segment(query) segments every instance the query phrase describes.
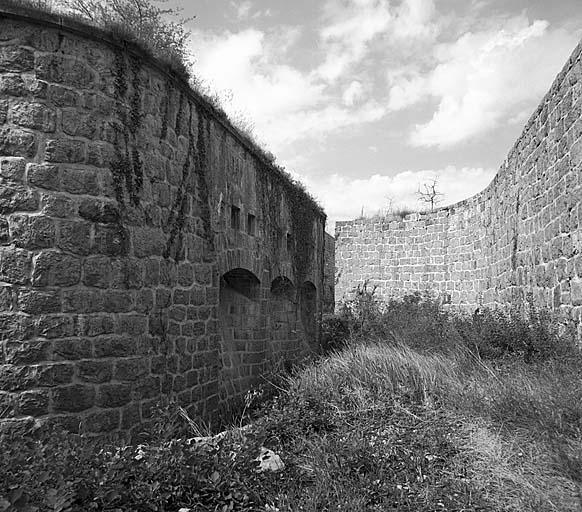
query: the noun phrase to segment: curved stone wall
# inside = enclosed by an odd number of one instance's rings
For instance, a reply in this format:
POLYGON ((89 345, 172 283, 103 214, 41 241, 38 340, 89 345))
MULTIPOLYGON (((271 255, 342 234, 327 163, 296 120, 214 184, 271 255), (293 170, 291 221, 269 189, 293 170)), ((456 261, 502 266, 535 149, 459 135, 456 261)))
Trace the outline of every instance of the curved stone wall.
POLYGON ((339 222, 336 226, 336 299, 347 298, 354 287, 367 281, 378 286, 377 291, 383 298, 399 296, 418 290, 437 291, 446 302, 472 310, 481 305, 504 305, 521 303, 531 296, 539 306, 550 308, 558 312, 566 323, 577 326, 579 337, 582 333, 582 67, 581 59, 582 47, 579 45, 529 121, 492 182, 483 192, 467 200, 432 213, 410 214, 403 219, 391 218, 339 222))
POLYGON ((321 314, 325 217, 315 204, 182 81, 136 47, 111 43, 104 32, 51 18, 42 20, 0 11, 0 398, 1 424, 4 429, 27 427, 35 417, 86 432, 131 431, 150 419, 160 398, 176 399, 194 416, 210 419, 261 380, 260 375, 282 364, 291 364, 317 348, 318 333, 302 326, 301 288, 308 282, 315 292, 313 316, 321 314), (271 296, 272 283, 283 277, 291 284, 292 300, 271 296))

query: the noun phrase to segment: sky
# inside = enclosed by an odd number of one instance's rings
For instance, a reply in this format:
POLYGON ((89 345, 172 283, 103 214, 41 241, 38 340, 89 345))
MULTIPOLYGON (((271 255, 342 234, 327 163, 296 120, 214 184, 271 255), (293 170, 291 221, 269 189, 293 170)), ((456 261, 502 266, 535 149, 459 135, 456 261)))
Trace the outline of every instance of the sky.
POLYGON ((437 190, 444 195, 440 207, 463 200, 483 190, 492 179, 530 117, 582 36, 582 0, 198 0, 194 2, 170 0, 170 5, 182 6, 184 16, 197 16, 188 24, 195 75, 221 99, 226 112, 238 123, 252 129, 255 137, 293 176, 303 182, 328 213, 327 230, 333 234, 335 221, 386 213, 400 208, 421 209, 427 206, 418 199, 417 189, 436 180, 437 190))

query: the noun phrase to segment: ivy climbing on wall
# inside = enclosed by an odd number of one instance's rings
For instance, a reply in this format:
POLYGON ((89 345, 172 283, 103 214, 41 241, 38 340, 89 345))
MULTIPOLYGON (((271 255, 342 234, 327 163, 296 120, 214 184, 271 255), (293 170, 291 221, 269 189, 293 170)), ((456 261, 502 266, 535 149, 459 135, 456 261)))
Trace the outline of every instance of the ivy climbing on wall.
POLYGON ((115 133, 114 144, 114 157, 110 165, 117 201, 122 206, 126 204, 126 196, 133 206, 138 206, 143 185, 143 164, 138 148, 138 134, 143 120, 142 103, 142 90, 141 77, 142 61, 138 56, 132 55, 128 56, 119 48, 115 53, 114 72, 115 93, 118 100, 116 106, 117 122, 112 124, 115 133))
MULTIPOLYGON (((203 110, 188 102, 189 111, 188 130, 188 149, 182 169, 182 176, 170 214, 168 222, 170 232, 163 257, 171 257, 177 260, 184 259, 184 228, 191 198, 197 201, 201 217, 202 231, 199 235, 210 243, 212 250, 213 244, 210 215, 209 194, 207 180, 208 166, 209 122, 203 110), (196 110, 197 116, 197 137, 195 137, 194 130, 193 115, 196 110)), ((177 114, 176 130, 180 130, 181 122, 180 120, 184 113, 184 103, 180 99, 180 108, 177 114)))

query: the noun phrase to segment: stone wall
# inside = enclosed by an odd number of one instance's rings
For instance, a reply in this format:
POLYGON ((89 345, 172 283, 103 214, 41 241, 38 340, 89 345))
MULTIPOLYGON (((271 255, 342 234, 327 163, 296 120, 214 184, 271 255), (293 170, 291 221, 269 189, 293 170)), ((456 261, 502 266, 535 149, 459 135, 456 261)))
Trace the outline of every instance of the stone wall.
POLYGON ((565 322, 577 327, 579 337, 582 332, 582 85, 581 45, 575 51, 531 118, 492 182, 483 192, 469 199, 431 213, 417 213, 401 218, 368 219, 336 223, 336 266, 339 277, 336 287, 336 299, 346 298, 356 286, 367 281, 378 286, 377 293, 384 298, 400 296, 418 290, 430 290, 441 295, 444 301, 469 310, 481 306, 521 304, 531 296, 539 306, 557 311, 565 322))
POLYGON ((333 313, 335 308, 335 238, 329 234, 325 232, 324 261, 324 277, 323 300, 323 307, 324 313, 333 313))
POLYGON ((50 17, 40 20, 6 12, 0 14, 0 421, 3 429, 23 429, 36 418, 82 432, 133 431, 152 418, 159 399, 176 399, 193 417, 212 419, 261 380, 261 374, 295 362, 318 348, 317 320, 322 310, 324 215, 314 202, 268 161, 218 113, 170 71, 136 47, 111 43, 106 33, 50 17))

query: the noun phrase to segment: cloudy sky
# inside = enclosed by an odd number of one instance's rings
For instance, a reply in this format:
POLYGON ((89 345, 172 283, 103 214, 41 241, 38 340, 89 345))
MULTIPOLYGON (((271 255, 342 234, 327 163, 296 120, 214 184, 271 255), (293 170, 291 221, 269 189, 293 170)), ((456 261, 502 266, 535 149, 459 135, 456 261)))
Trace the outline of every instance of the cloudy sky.
POLYGON ((489 183, 528 119, 582 36, 582 0, 198 0, 194 2, 171 0, 184 8, 184 16, 193 15, 191 44, 197 74, 222 97, 227 112, 245 124, 254 124, 254 134, 288 171, 303 181, 329 214, 328 229, 332 234, 335 222, 400 207, 421 208, 416 192, 419 186, 436 178, 446 205, 478 193, 489 183))

